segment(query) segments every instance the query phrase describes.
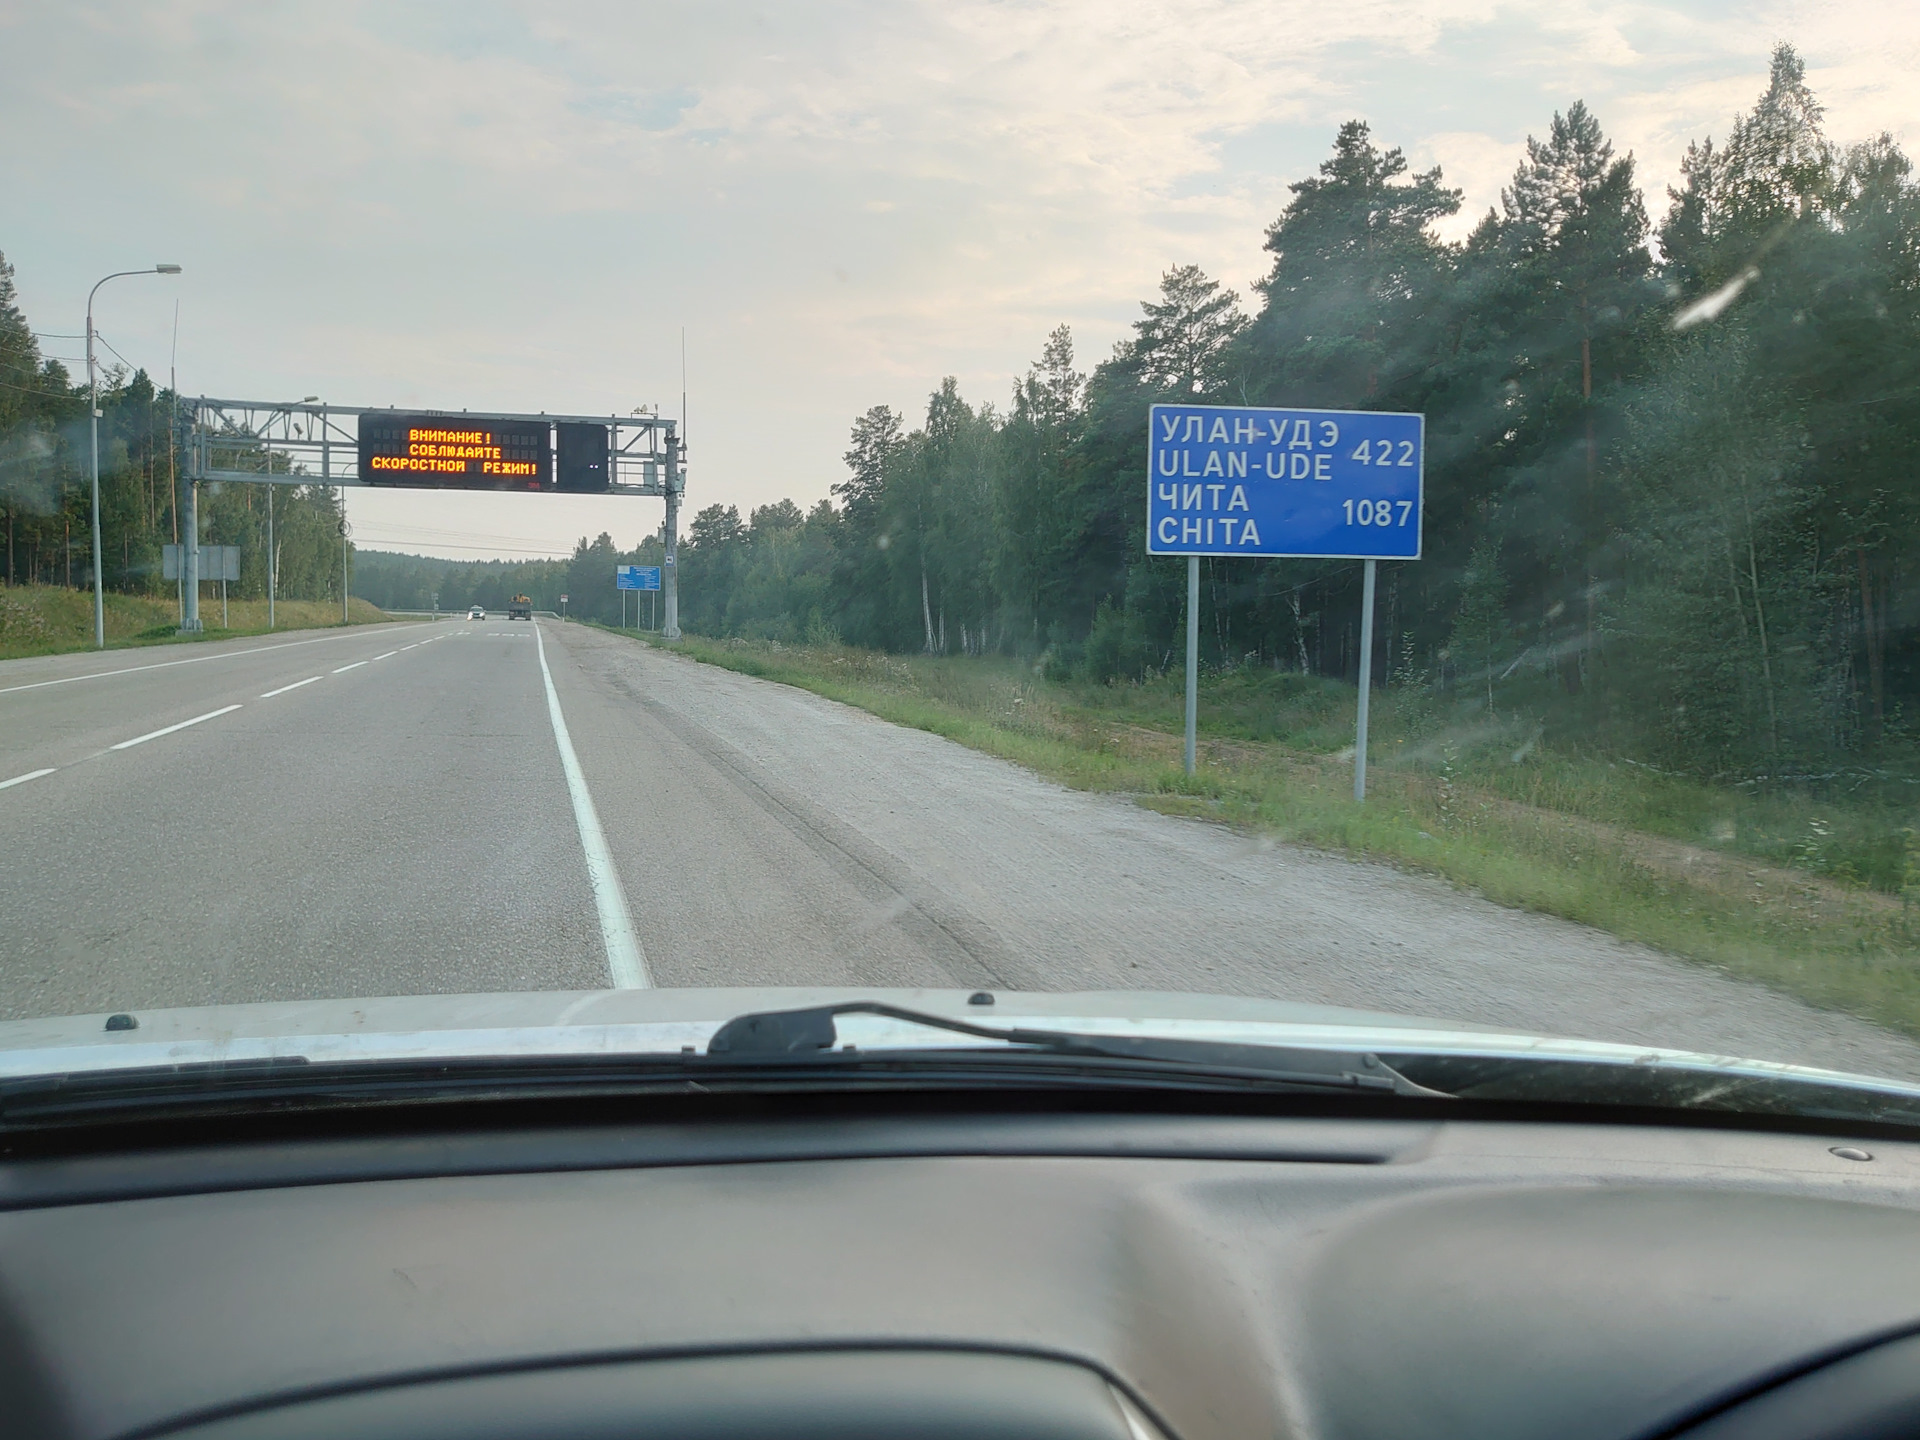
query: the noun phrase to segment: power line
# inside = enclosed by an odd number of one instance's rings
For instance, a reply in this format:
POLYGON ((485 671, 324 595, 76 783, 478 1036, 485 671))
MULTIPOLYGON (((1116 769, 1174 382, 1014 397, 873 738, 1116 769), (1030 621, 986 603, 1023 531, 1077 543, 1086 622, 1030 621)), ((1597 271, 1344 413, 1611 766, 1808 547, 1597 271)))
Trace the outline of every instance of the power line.
MULTIPOLYGON (((482 556, 492 554, 520 555, 559 562, 571 559, 571 554, 556 554, 550 551, 524 550, 501 546, 488 546, 466 545, 429 539, 412 542, 402 538, 362 537, 356 527, 356 539, 364 540, 366 545, 393 546, 415 543, 440 548, 482 552, 482 556)), ((420 557, 425 558, 451 558, 447 557, 420 557)))
MULTIPOLYGON (((495 532, 478 532, 396 522, 395 528, 404 528, 410 535, 446 537, 456 539, 491 542, 511 545, 526 537, 505 535, 495 532)), ((371 521, 368 522, 378 527, 385 522, 371 521)))
POLYGON ((69 392, 63 392, 57 389, 26 387, 0 381, 0 388, 5 388, 27 394, 38 395, 56 399, 81 400, 85 396, 76 396, 69 392))
POLYGON ((95 339, 109 350, 118 359, 131 370, 138 370, 141 368, 134 365, 118 352, 110 343, 106 341, 103 335, 96 328, 95 339))

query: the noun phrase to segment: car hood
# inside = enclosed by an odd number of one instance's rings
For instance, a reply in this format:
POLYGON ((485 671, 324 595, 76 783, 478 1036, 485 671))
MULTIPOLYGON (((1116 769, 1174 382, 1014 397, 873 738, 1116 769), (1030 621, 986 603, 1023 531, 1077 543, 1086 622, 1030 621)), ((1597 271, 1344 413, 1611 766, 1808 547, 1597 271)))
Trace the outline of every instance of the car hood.
MULTIPOLYGON (((1423 1057, 1579 1063, 1712 1078, 1728 1084, 1801 1081, 1920 1102, 1920 1084, 1756 1059, 1455 1025, 1423 1017, 1243 997, 1164 992, 993 993, 990 1005, 965 990, 767 987, 445 995, 305 1001, 165 1009, 0 1022, 0 1081, 163 1067, 298 1058, 317 1063, 641 1056, 704 1052, 718 1027, 741 1014, 873 1002, 997 1028, 1021 1026, 1088 1035, 1209 1041, 1423 1057)), ((999 1044, 875 1015, 839 1018, 842 1038, 864 1049, 955 1049, 999 1044)))

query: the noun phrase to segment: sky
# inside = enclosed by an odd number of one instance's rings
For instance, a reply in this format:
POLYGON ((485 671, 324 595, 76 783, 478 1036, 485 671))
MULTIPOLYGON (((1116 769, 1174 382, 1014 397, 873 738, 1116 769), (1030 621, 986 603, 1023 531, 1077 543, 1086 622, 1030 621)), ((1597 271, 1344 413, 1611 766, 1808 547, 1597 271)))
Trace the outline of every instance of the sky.
MULTIPOLYGON (((1071 325, 1083 369, 1111 353, 1168 267, 1191 262, 1244 293, 1263 273, 1263 234, 1351 117, 1466 194, 1447 235, 1462 238, 1557 111, 1582 98, 1637 167, 1656 219, 1687 141, 1718 135, 1759 95, 1776 41, 1798 46, 1836 142, 1889 132, 1911 152, 1920 141, 1920 7, 1883 0, 1554 0, 1344 0, 876 0, 332 3, 0 0, 0 242, 46 354, 77 357, 87 289, 106 272, 173 261, 184 275, 117 280, 96 302, 97 326, 116 355, 193 395, 444 409, 624 414, 644 405, 679 414, 685 332, 689 507, 818 501, 838 479, 853 417, 880 403, 915 417, 949 373, 973 402, 1004 402, 1056 324, 1071 325)), ((628 548, 661 522, 654 499, 350 490, 349 513, 358 545, 466 558, 564 553, 603 529, 628 548)))

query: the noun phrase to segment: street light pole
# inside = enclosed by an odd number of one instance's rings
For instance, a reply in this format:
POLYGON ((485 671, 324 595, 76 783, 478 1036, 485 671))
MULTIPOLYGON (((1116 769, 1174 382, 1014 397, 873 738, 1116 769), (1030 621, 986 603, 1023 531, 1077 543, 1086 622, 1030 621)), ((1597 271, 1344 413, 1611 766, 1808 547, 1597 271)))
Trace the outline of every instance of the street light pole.
POLYGON ((88 371, 89 393, 91 465, 91 539, 94 594, 94 627, 96 648, 104 649, 104 601, 99 470, 98 423, 101 413, 98 405, 97 374, 94 343, 93 302, 98 289, 109 280, 131 275, 146 274, 179 275, 182 269, 179 265, 162 263, 147 269, 109 274, 97 282, 89 292, 86 313, 86 360, 88 371))

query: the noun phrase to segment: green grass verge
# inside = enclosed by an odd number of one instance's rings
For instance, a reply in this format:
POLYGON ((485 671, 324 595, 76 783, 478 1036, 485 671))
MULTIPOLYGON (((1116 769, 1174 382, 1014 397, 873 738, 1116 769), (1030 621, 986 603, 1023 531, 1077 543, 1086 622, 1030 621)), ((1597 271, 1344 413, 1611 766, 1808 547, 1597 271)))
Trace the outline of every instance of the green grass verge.
MULTIPOLYGON (((92 591, 46 586, 0 586, 0 659, 56 654, 93 648, 92 591)), ((221 627, 222 609, 218 599, 202 601, 202 619, 208 628, 194 637, 177 635, 178 605, 173 596, 154 597, 108 593, 103 607, 108 648, 194 642, 268 633, 266 600, 230 600, 227 610, 228 625, 221 627)), ((280 600, 275 603, 275 630, 323 628, 342 624, 338 602, 280 600)), ((363 599, 349 601, 350 624, 372 623, 389 618, 363 599)))
POLYGON ((1593 926, 1829 1007, 1920 1036, 1920 932, 1912 824, 1899 806, 1881 798, 1847 800, 1786 791, 1753 795, 1594 756, 1556 753, 1526 724, 1438 714, 1424 695, 1389 691, 1376 702, 1368 802, 1351 799, 1352 686, 1291 674, 1234 670, 1203 681, 1198 774, 1188 778, 1181 764, 1182 697, 1178 675, 1117 686, 1050 682, 1031 665, 999 657, 899 657, 847 648, 691 637, 670 646, 651 635, 615 631, 710 664, 798 687, 1006 759, 1075 788, 1124 793, 1161 813, 1197 817, 1443 877, 1498 902, 1593 926))

